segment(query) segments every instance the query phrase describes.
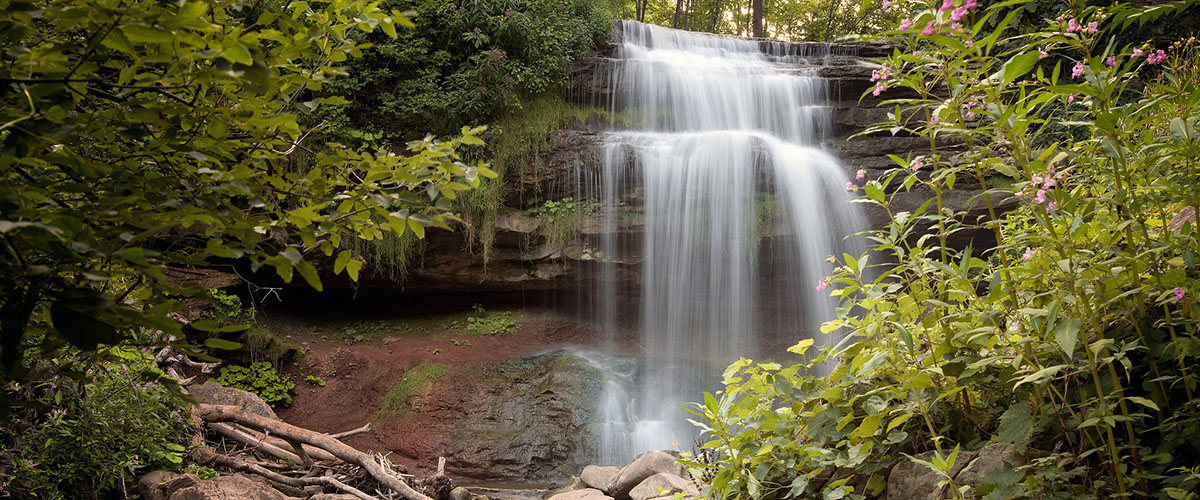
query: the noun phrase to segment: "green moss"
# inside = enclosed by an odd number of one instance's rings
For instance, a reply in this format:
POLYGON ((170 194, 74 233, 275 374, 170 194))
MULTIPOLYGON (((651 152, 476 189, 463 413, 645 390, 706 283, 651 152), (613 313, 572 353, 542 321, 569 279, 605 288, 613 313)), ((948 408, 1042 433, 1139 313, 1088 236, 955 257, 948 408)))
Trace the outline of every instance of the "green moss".
POLYGON ((348 238, 343 241, 343 248, 349 249, 357 255, 364 256, 367 261, 367 268, 372 270, 374 275, 386 277, 398 283, 402 283, 407 277, 410 270, 416 264, 415 259, 421 255, 423 240, 416 237, 412 231, 406 231, 403 235, 398 237, 390 232, 384 232, 382 238, 367 241, 359 238, 348 238))
POLYGON ((390 386, 382 399, 380 408, 376 415, 376 419, 384 419, 390 417, 401 418, 410 411, 419 409, 420 403, 416 397, 430 392, 436 380, 445 373, 446 365, 423 361, 404 372, 400 380, 390 386))

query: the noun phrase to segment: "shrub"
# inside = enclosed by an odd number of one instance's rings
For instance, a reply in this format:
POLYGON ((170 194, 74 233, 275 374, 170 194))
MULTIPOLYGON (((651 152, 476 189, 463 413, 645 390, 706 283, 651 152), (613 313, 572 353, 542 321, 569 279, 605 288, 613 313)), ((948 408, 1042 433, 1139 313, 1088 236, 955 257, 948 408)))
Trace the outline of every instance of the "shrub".
POLYGON ((26 397, 21 412, 10 415, 0 429, 0 438, 4 451, 0 455, 0 496, 48 499, 88 499, 116 497, 118 493, 131 488, 141 474, 157 469, 178 470, 183 459, 188 430, 186 405, 154 380, 161 375, 148 354, 129 347, 103 348, 100 354, 113 357, 112 363, 94 365, 74 377, 57 376, 17 389, 17 393, 26 397))
POLYGON ((290 404, 295 387, 295 383, 290 376, 280 376, 273 365, 268 362, 255 362, 247 367, 233 365, 222 367, 219 377, 215 381, 223 386, 245 390, 257 395, 267 403, 273 406, 280 405, 286 406, 290 404))
MULTIPOLYGON (((719 497, 790 497, 863 498, 882 495, 889 467, 909 459, 937 474, 956 498, 969 492, 950 475, 962 451, 990 444, 1011 445, 1032 458, 1028 466, 998 471, 968 493, 989 498, 1194 498, 1200 439, 1196 367, 1200 352, 1200 265, 1196 210, 1200 208, 1200 108, 1197 42, 1192 38, 1169 47, 1110 43, 1119 27, 1171 12, 1187 2, 1149 9, 1074 7, 1026 36, 1007 38, 1012 17, 1003 17, 989 35, 980 30, 1013 2, 978 11, 951 1, 945 10, 933 2, 887 38, 898 47, 876 70, 877 92, 899 87, 890 120, 866 133, 906 133, 928 140, 929 149, 893 159, 896 168, 863 184, 863 202, 883 207, 891 223, 869 236, 875 245, 871 255, 842 255, 828 282, 835 284, 839 318, 821 327, 836 340, 802 363, 790 366, 741 360, 725 371, 725 389, 694 407, 718 457, 716 465, 691 460, 691 466, 715 472, 710 491, 719 497), (954 188, 978 187, 977 218, 944 204, 944 195, 954 188), (951 236, 965 230, 991 232, 999 243, 994 249, 951 247, 951 236), (912 192, 928 194, 928 202, 912 212, 895 209, 892 199, 912 192), (822 473, 829 466, 843 470, 832 479, 822 473)), ((791 349, 804 356, 814 344, 810 338, 791 349)))

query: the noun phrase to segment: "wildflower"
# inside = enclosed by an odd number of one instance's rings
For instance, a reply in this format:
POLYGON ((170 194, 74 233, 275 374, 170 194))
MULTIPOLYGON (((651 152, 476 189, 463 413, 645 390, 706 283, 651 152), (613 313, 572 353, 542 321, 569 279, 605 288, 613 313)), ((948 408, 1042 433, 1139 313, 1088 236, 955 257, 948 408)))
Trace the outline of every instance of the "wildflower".
POLYGON ((942 5, 939 10, 941 12, 945 12, 954 8, 954 5, 952 0, 944 0, 942 5))
POLYGON ((920 157, 917 158, 912 161, 911 166, 913 172, 917 172, 922 166, 922 162, 920 157))
POLYGON ((935 30, 934 27, 935 23, 933 21, 929 21, 925 29, 920 34, 927 36, 935 34, 935 30))
POLYGON ((829 283, 828 283, 824 278, 820 280, 815 288, 816 291, 821 291, 830 287, 829 283))
POLYGON ((846 191, 851 192, 855 191, 858 189, 857 188, 852 181, 847 181, 845 187, 846 191))
POLYGON ((898 29, 904 31, 905 31, 911 28, 911 22, 909 18, 903 18, 900 23, 898 29))
POLYGON ((1084 67, 1082 62, 1077 62, 1074 66, 1072 70, 1072 78, 1078 78, 1083 75, 1084 71, 1084 67))
POLYGON ((866 173, 864 169, 859 169, 856 173, 856 180, 862 180, 866 178, 866 173))
POLYGON ((1047 58, 1049 54, 1048 53, 1047 51, 1041 48, 1039 48, 1039 60, 1047 58))
POLYGON ((966 14, 966 8, 960 6, 952 11, 951 16, 952 21, 958 21, 963 18, 966 14))
POLYGON ((1075 19, 1070 19, 1067 26, 1066 30, 1069 34, 1080 30, 1081 26, 1077 23, 1075 19))
POLYGON ((1008 331, 1011 333, 1017 333, 1019 330, 1019 323, 1015 321, 1012 321, 1009 326, 1008 331))
POLYGON ((1043 204, 1046 200, 1046 191, 1043 189, 1038 189, 1034 201, 1037 204, 1043 204))
POLYGON ((1165 52, 1161 48, 1147 56, 1147 62, 1152 65, 1155 65, 1165 61, 1167 57, 1165 52))
POLYGON ((972 9, 978 7, 978 4, 976 0, 966 0, 963 5, 964 8, 968 9, 972 9))
POLYGON ((890 5, 892 5, 890 0, 883 0, 882 5, 882 9, 886 11, 887 10, 892 6, 890 5))
POLYGON ((1174 291, 1175 297, 1176 302, 1183 300, 1186 294, 1184 290, 1180 287, 1175 287, 1173 291, 1174 291))
POLYGON ((1056 170, 1055 164, 1052 163, 1047 166, 1047 172, 1050 176, 1055 174, 1056 170))
POLYGON ((1070 94, 1069 96, 1068 94, 1067 102, 1069 103, 1073 103, 1075 100, 1075 96, 1074 94, 1070 94))
POLYGON ((1108 56, 1110 57, 1106 58, 1105 63, 1108 66, 1113 67, 1117 66, 1117 61, 1115 56, 1108 56))
POLYGON ((1141 57, 1145 54, 1143 50, 1139 48, 1134 48, 1132 52, 1132 57, 1141 57))
POLYGON ((1031 179, 1032 180, 1032 184, 1037 185, 1042 183, 1042 176, 1039 174, 1034 174, 1031 179))
POLYGON ((1050 189, 1056 185, 1056 181, 1051 175, 1047 175, 1043 183, 1043 189, 1050 189))
MULTIPOLYGON (((959 31, 963 29, 963 25, 962 24, 958 22, 954 22, 950 27, 952 31, 959 31)), ((972 43, 971 39, 966 41, 968 45, 972 43)))
POLYGON ((885 83, 881 81, 875 83, 876 84, 872 93, 875 96, 879 96, 886 87, 885 83))
POLYGON ((1092 34, 1096 33, 1098 30, 1098 23, 1095 21, 1093 21, 1088 23, 1087 28, 1087 33, 1092 34))
POLYGON ((1030 260, 1035 257, 1034 256, 1034 252, 1032 248, 1031 247, 1027 247, 1022 257, 1023 260, 1030 260))
POLYGON ((1058 209, 1058 205, 1056 201, 1052 200, 1047 205, 1048 210, 1056 210, 1058 209))

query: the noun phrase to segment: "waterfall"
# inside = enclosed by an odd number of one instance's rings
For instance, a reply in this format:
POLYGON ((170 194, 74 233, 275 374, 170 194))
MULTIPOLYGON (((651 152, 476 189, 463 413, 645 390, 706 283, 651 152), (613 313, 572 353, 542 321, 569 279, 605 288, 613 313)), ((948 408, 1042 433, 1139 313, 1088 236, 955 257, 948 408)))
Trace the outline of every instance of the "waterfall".
POLYGON ((634 455, 650 448, 691 448, 696 434, 680 404, 701 399, 703 391, 717 389, 722 369, 740 356, 788 358, 783 348, 806 336, 819 339, 818 324, 833 317, 835 302, 814 286, 833 269, 826 256, 859 250, 862 244, 847 238, 863 226, 846 190, 846 176, 837 160, 819 146, 832 129, 828 85, 815 73, 826 52, 797 45, 694 33, 621 20, 622 39, 610 68, 611 102, 606 103, 616 118, 605 135, 604 168, 585 184, 593 186, 580 195, 595 197, 605 230, 597 245, 599 254, 613 262, 635 254, 640 268, 640 291, 616 288, 612 267, 601 272, 596 289, 596 320, 612 331, 623 316, 635 317, 640 355, 636 364, 598 356, 591 361, 611 373, 600 401, 599 462, 609 465, 627 463, 634 455), (622 237, 617 229, 631 207, 641 207, 641 241, 622 237), (627 295, 641 301, 635 307, 627 295))

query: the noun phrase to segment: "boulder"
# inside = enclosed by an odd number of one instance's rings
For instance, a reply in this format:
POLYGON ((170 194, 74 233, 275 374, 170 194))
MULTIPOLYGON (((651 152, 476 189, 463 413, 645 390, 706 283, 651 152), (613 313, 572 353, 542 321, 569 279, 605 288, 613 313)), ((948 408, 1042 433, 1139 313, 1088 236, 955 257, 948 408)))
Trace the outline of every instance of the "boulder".
POLYGON ((603 491, 591 488, 586 488, 569 492, 558 494, 548 499, 549 500, 612 500, 612 497, 605 495, 603 491))
POLYGON ((169 500, 243 500, 247 499, 264 500, 291 500, 286 496, 272 488, 243 476, 237 475, 229 475, 198 482, 191 486, 179 490, 170 495, 169 500))
MULTIPOLYGON (((564 485, 546 492, 542 497, 547 499, 556 495, 559 494, 582 489, 588 488, 590 485, 586 483, 579 477, 572 476, 564 485)), ((587 470, 585 467, 585 474, 587 470)))
MULTIPOLYGON (((1017 453, 1013 445, 990 444, 977 451, 961 450, 951 471, 951 475, 959 486, 975 487, 983 484, 986 476, 1000 470, 1025 465, 1028 459, 1017 453)), ((890 500, 934 500, 944 498, 951 498, 953 494, 948 486, 940 488, 936 485, 944 478, 924 466, 911 461, 902 461, 893 467, 888 476, 886 491, 886 498, 890 500)), ((933 455, 931 451, 916 456, 920 459, 929 461, 933 455)))
POLYGON ((182 475, 172 472, 159 470, 148 473, 140 478, 138 482, 138 489, 143 500, 168 500, 174 492, 182 488, 196 484, 201 480, 192 475, 182 475))
POLYGON ((592 465, 588 465, 583 470, 580 476, 580 480, 588 486, 598 489, 606 490, 616 476, 620 473, 621 469, 614 467, 605 467, 592 465))
POLYGON ((649 477, 640 483, 630 491, 629 495, 632 500, 648 500, 663 496, 670 496, 677 492, 682 492, 694 497, 699 495, 699 490, 692 482, 677 475, 668 473, 660 473, 649 477))
POLYGON ((450 491, 449 496, 450 500, 472 500, 472 493, 465 488, 460 486, 461 487, 455 487, 450 491))
POLYGON ((638 485, 655 474, 666 473, 682 477, 688 475, 685 467, 676 462, 678 456, 669 452, 658 450, 651 450, 640 455, 631 463, 623 468, 613 479, 604 491, 615 498, 623 500, 630 498, 630 492, 638 485))
POLYGON ((211 380, 199 385, 188 386, 188 391, 199 403, 236 406, 243 411, 268 418, 279 419, 271 407, 255 394, 239 389, 227 388, 211 380))

